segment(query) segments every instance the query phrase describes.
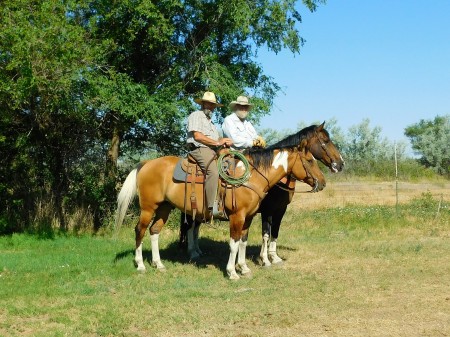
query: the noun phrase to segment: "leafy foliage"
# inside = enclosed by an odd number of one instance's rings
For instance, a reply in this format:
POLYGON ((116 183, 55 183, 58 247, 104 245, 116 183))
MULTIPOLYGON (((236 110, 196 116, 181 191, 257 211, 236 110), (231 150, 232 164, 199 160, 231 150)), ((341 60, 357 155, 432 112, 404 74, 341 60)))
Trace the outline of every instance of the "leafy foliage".
POLYGON ((450 176, 450 154, 449 150, 450 138, 450 114, 442 117, 438 116, 433 120, 422 120, 418 123, 410 126, 405 129, 405 135, 410 138, 413 149, 421 156, 420 160, 425 166, 433 168, 437 172, 444 175, 450 176))
MULTIPOLYGON (((91 212, 95 229, 101 226, 113 205, 116 192, 119 156, 126 150, 134 154, 144 153, 175 154, 182 153, 185 135, 184 119, 194 107, 192 98, 209 89, 215 91, 223 102, 229 102, 244 91, 253 96, 255 120, 269 111, 278 87, 272 78, 267 77, 256 60, 258 48, 265 47, 275 52, 286 48, 297 54, 303 42, 295 25, 302 20, 293 0, 274 1, 260 0, 249 3, 235 0, 229 1, 166 0, 156 2, 140 0, 70 0, 59 2, 51 0, 4 0, 0 9, 0 149, 5 155, 0 158, 0 223, 2 232, 26 230, 44 202, 53 207, 56 221, 45 220, 51 227, 55 221, 63 231, 68 229, 71 213, 80 207, 91 212)), ((302 3, 312 12, 324 0, 309 0, 302 3)), ((224 107, 218 117, 219 121, 227 114, 224 107)))

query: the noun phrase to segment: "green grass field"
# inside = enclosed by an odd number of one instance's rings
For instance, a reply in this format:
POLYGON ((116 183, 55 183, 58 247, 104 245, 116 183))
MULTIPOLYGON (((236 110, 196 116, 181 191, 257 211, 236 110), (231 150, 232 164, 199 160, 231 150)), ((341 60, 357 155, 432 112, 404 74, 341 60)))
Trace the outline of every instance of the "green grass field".
POLYGON ((225 267, 228 257, 228 225, 224 222, 215 227, 202 226, 200 245, 207 255, 193 265, 177 247, 178 231, 174 228, 164 228, 161 237, 161 256, 167 268, 165 273, 158 272, 147 264, 151 258, 149 238, 145 240, 144 253, 148 269, 146 273, 137 273, 133 264, 134 246, 134 232, 131 226, 123 228, 115 240, 111 235, 57 236, 47 239, 21 234, 0 238, 0 336, 289 336, 450 336, 450 207, 448 202, 440 203, 428 195, 424 195, 397 209, 391 206, 354 206, 305 211, 292 207, 283 221, 279 242, 279 255, 286 260, 281 267, 263 268, 258 265, 260 234, 260 225, 258 217, 251 228, 247 258, 254 275, 235 282, 227 280, 225 267))

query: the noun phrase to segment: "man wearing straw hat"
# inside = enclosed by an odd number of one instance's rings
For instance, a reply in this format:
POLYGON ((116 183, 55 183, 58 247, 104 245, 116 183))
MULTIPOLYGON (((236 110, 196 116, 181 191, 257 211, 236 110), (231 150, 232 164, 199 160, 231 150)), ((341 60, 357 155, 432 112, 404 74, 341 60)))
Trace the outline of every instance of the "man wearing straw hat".
POLYGON ((215 94, 207 90, 201 99, 199 98, 195 99, 195 102, 201 105, 201 110, 193 111, 188 118, 188 124, 187 145, 191 155, 206 174, 205 184, 206 204, 211 213, 216 196, 218 185, 218 174, 217 165, 214 161, 216 154, 215 149, 221 146, 230 147, 233 143, 231 139, 227 138, 223 138, 219 139, 219 134, 217 129, 211 120, 212 114, 215 108, 223 105, 217 102, 215 94))
POLYGON ((264 148, 266 144, 265 140, 260 136, 257 133, 251 122, 247 120, 247 116, 253 105, 249 103, 247 96, 239 96, 236 101, 232 101, 229 105, 233 113, 226 117, 222 126, 223 131, 225 136, 232 139, 233 143, 233 149, 240 150, 252 147, 260 147, 264 148))

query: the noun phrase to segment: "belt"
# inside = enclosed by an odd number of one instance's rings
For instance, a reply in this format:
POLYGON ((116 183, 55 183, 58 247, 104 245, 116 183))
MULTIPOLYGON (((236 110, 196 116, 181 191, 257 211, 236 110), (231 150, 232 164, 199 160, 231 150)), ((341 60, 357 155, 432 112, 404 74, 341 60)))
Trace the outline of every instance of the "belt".
POLYGON ((197 149, 198 148, 195 144, 191 143, 187 143, 187 147, 189 151, 193 151, 197 149))

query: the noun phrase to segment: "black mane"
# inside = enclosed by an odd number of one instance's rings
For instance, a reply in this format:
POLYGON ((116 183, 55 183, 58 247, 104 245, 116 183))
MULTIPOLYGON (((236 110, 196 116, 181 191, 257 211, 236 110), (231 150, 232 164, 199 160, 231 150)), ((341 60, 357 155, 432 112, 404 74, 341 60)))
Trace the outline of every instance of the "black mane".
MULTIPOLYGON (((312 125, 301 130, 294 134, 290 135, 279 141, 269 146, 265 149, 254 148, 250 148, 244 151, 244 154, 248 156, 255 167, 261 167, 264 169, 268 169, 272 164, 274 157, 273 150, 277 149, 282 150, 291 150, 301 144, 302 141, 311 137, 314 136, 315 129, 318 125, 312 125)), ((327 131, 323 129, 324 132, 328 135, 327 131)))
POLYGON ((318 126, 316 125, 312 125, 307 127, 306 127, 294 134, 290 135, 279 141, 269 146, 268 149, 276 149, 291 148, 295 146, 298 146, 303 140, 311 138, 314 134, 315 130, 318 126))

